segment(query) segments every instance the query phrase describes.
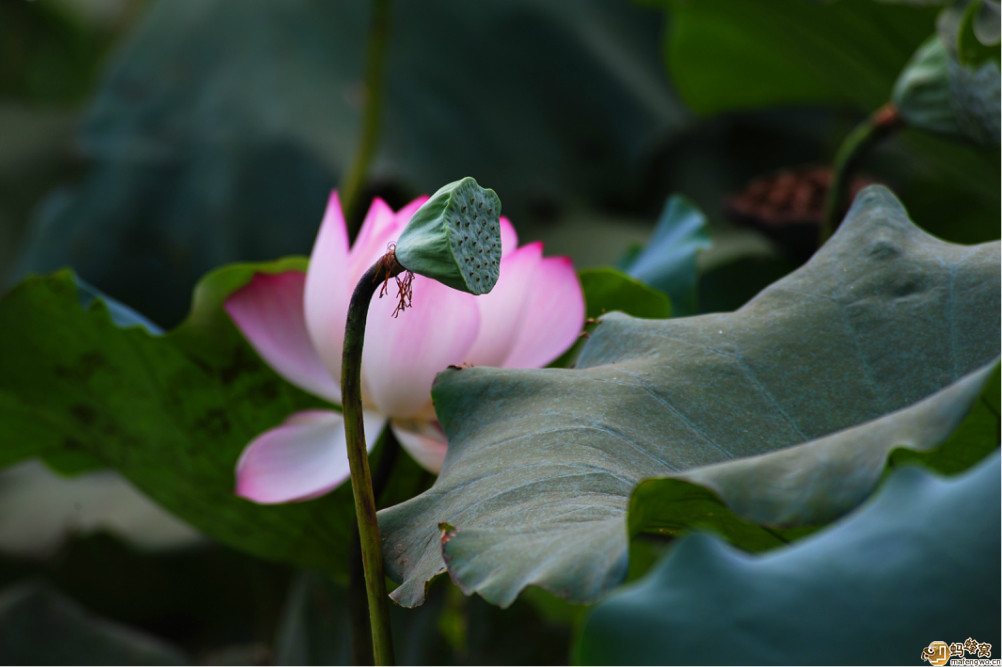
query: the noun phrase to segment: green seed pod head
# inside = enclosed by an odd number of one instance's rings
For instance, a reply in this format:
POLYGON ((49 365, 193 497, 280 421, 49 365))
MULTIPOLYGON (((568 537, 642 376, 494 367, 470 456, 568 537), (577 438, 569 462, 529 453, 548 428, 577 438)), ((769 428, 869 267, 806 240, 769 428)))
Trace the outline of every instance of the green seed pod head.
POLYGON ((404 268, 417 274, 432 278, 452 288, 477 295, 489 292, 498 280, 501 255, 500 218, 501 202, 494 191, 480 187, 473 178, 467 177, 442 187, 416 212, 402 233, 396 245, 396 258, 404 268))

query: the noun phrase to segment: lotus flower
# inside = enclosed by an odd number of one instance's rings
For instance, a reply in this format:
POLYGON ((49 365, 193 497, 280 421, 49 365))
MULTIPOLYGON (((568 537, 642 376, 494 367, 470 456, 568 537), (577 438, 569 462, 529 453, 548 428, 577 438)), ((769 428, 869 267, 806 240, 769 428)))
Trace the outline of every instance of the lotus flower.
MULTIPOLYGON (((369 450, 387 421, 404 449, 422 466, 437 474, 443 463, 448 445, 431 403, 431 386, 436 374, 451 364, 535 368, 548 364, 569 347, 580 333, 584 317, 583 294, 569 258, 543 257, 541 242, 518 247, 514 227, 501 217, 502 255, 499 280, 491 293, 475 297, 420 276, 414 277, 412 307, 393 319, 396 298, 373 299, 369 312, 361 368, 365 431, 369 450)), ((340 403, 341 356, 349 298, 359 278, 395 242, 409 220, 427 198, 418 199, 395 213, 379 198, 373 202, 351 249, 337 193, 332 194, 313 249, 307 273, 256 274, 250 283, 229 297, 224 307, 258 354, 280 375, 301 388, 336 405, 340 403)), ((260 503, 278 503, 315 497, 333 489, 350 477, 342 418, 337 410, 298 411, 280 425, 253 439, 237 462, 237 494, 260 503)))

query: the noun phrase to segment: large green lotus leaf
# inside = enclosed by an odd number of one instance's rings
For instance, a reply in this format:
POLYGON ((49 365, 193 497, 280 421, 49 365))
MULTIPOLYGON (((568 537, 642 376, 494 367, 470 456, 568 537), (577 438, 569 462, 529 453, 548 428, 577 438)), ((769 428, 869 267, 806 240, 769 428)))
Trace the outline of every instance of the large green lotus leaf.
POLYGON ((649 576, 599 604, 585 623, 575 648, 578 661, 587 664, 921 664, 921 652, 933 641, 965 642, 968 637, 991 645, 992 655, 998 655, 1001 599, 1000 594, 1000 460, 997 453, 963 476, 943 480, 910 467, 895 472, 871 503, 833 527, 790 546, 760 556, 747 555, 704 533, 684 538, 649 576))
MULTIPOLYGON (((96 301, 101 301, 113 322, 120 327, 138 326, 157 336, 164 332, 141 314, 103 293, 76 276, 74 276, 77 285, 78 297, 82 307, 88 308, 96 301)), ((45 452, 42 457, 47 466, 64 475, 74 475, 92 470, 103 468, 104 464, 100 459, 80 449, 60 449, 45 452)), ((0 461, 4 456, 0 455, 0 461)))
POLYGON ((828 2, 806 2, 802 0, 656 0, 670 10, 664 50, 672 79, 684 101, 696 112, 705 114, 791 104, 841 104, 866 113, 886 102, 899 71, 933 27, 936 9, 863 0, 836 0, 828 2))
POLYGON ((896 447, 930 448, 946 437, 977 399, 999 351, 999 244, 965 247, 942 242, 917 229, 890 191, 876 185, 861 193, 835 237, 807 265, 771 286, 737 312, 661 321, 611 314, 597 326, 573 370, 464 369, 440 374, 432 395, 451 444, 441 474, 430 491, 381 513, 388 571, 403 583, 392 595, 405 606, 421 603, 425 582, 446 570, 460 587, 504 606, 526 586, 534 584, 577 602, 594 600, 623 579, 627 561, 627 508, 631 492, 643 478, 678 477, 714 491, 755 522, 791 527, 824 523, 855 507, 878 484, 888 453, 896 447))
POLYGON ((889 443, 895 446, 890 455, 891 465, 917 460, 941 472, 958 472, 971 467, 999 446, 998 364, 989 364, 912 406, 799 447, 768 455, 692 470, 687 476, 644 480, 634 489, 629 506, 629 535, 645 534, 676 535, 704 525, 746 550, 763 550, 777 546, 800 534, 804 529, 786 527, 815 525, 837 516, 844 508, 862 501, 871 487, 868 483, 846 484, 842 481, 861 474, 871 476, 887 456, 889 443), (856 439, 852 458, 841 455, 842 442, 856 439), (823 466, 826 474, 818 477, 817 470, 823 466), (762 479, 772 480, 764 489, 762 479))
MULTIPOLYGON (((31 277, 0 299, 0 466, 29 457, 80 451, 114 469, 161 506, 214 539, 259 556, 289 562, 343 577, 347 570, 353 510, 348 484, 319 499, 294 504, 265 506, 234 496, 234 468, 241 451, 256 435, 281 423, 296 410, 324 407, 323 402, 296 389, 277 376, 246 343, 220 307, 227 294, 246 283, 256 271, 273 272, 304 269, 305 259, 292 258, 261 265, 234 265, 209 274, 196 289, 193 310, 183 325, 163 335, 155 335, 140 326, 119 327, 102 299, 84 307, 76 278, 66 270, 50 277, 31 277)), ((407 485, 419 478, 416 466, 405 461, 397 481, 407 485)), ((406 488, 395 499, 409 498, 418 488, 406 488)))
MULTIPOLYGON (((77 142, 92 165, 76 187, 54 192, 39 210, 14 273, 49 272, 69 264, 93 284, 166 326, 183 318, 191 288, 202 274, 226 262, 266 259, 309 251, 329 192, 343 177, 359 143, 369 2, 310 0, 228 2, 224 0, 157 0, 112 59, 77 142)), ((649 138, 671 136, 685 120, 663 75, 659 57, 660 27, 652 10, 613 0, 556 3, 533 0, 450 0, 431 3, 394 3, 386 60, 387 75, 381 139, 367 183, 403 199, 432 191, 463 174, 471 174, 503 196, 506 213, 518 224, 530 211, 576 200, 603 201, 625 197, 643 178, 653 148, 649 138)))

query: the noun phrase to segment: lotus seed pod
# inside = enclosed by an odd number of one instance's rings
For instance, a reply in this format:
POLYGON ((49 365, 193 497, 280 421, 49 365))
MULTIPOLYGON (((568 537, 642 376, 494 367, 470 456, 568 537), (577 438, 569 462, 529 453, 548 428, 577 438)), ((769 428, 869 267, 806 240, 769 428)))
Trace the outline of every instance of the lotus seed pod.
POLYGON ((442 187, 416 212, 398 240, 396 247, 396 258, 404 268, 417 274, 432 278, 452 288, 477 295, 489 292, 498 280, 501 255, 500 218, 501 202, 494 191, 480 187, 473 178, 467 177, 442 187))

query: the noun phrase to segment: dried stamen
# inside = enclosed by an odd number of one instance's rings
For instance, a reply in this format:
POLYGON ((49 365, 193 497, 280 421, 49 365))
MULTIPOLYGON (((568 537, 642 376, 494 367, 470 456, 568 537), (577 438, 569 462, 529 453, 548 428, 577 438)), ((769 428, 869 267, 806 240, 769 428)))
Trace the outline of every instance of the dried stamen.
POLYGON ((403 267, 396 258, 395 244, 390 243, 387 252, 379 261, 380 267, 376 275, 376 281, 381 275, 383 283, 378 294, 380 299, 387 294, 389 279, 394 277, 398 290, 397 297, 398 303, 392 315, 395 319, 403 310, 412 306, 412 282, 415 275, 403 267))
POLYGON ((406 272, 395 277, 398 290, 397 298, 398 303, 392 315, 395 318, 407 308, 412 307, 412 285, 414 274, 407 270, 406 272))

